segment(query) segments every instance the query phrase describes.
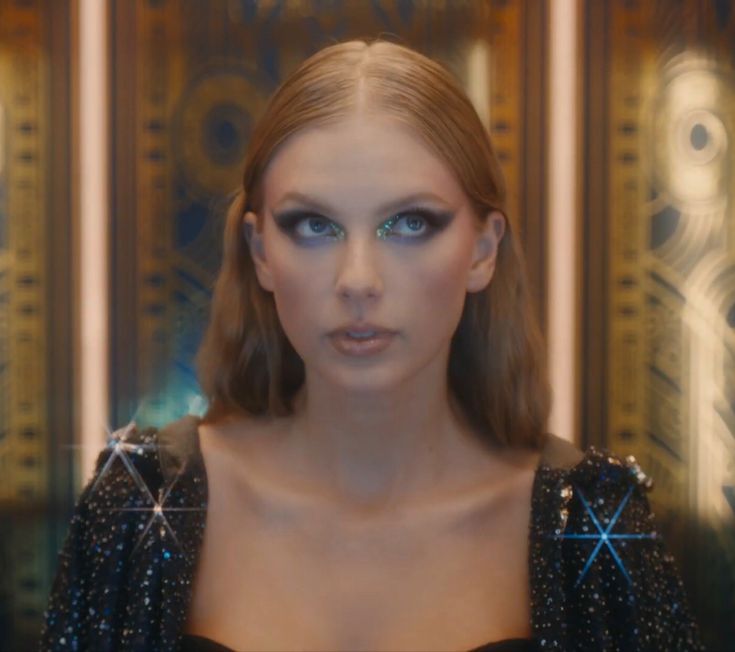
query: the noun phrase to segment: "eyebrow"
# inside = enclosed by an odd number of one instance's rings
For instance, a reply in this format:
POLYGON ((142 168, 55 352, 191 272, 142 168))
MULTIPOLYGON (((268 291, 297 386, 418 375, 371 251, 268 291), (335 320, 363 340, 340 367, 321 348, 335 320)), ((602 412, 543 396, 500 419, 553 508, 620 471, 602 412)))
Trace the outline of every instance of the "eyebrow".
MULTIPOLYGON (((398 199, 392 200, 378 207, 377 212, 381 214, 387 212, 403 207, 417 201, 429 200, 440 203, 448 208, 450 207, 442 198, 432 193, 423 191, 411 194, 398 199)), ((286 200, 293 200, 310 206, 320 211, 328 213, 337 213, 329 205, 304 193, 296 191, 288 191, 281 199, 277 205, 283 204, 286 200)))

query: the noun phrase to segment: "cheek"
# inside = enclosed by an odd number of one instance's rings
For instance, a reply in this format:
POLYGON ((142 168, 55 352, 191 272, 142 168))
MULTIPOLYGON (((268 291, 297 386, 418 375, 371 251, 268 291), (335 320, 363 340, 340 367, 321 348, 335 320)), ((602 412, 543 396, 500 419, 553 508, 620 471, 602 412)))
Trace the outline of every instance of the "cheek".
POLYGON ((309 295, 317 285, 318 271, 311 262, 298 255, 293 246, 285 235, 281 234, 271 221, 267 219, 264 230, 264 250, 268 272, 271 279, 272 293, 280 323, 288 338, 298 351, 299 336, 303 337, 303 331, 308 330, 309 318, 308 307, 313 305, 313 297, 309 295))
POLYGON ((427 331, 431 331, 441 338, 451 337, 460 319, 466 295, 466 287, 468 268, 468 259, 461 246, 450 248, 445 246, 439 254, 432 257, 429 265, 425 265, 423 270, 416 277, 417 282, 413 291, 416 301, 414 311, 427 331))
POLYGON ((312 324, 316 319, 315 308, 319 306, 317 295, 323 277, 320 271, 312 266, 305 266, 303 262, 299 265, 297 257, 285 257, 279 260, 274 260, 271 269, 273 277, 274 288, 273 295, 282 328, 296 350, 300 351, 307 340, 311 338, 312 324))

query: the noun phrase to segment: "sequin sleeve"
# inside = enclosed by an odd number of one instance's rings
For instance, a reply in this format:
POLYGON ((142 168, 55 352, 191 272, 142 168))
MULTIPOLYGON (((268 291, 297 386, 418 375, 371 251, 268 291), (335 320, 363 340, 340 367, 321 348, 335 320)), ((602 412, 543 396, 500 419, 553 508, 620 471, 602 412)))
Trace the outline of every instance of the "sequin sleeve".
POLYGON ((629 573, 638 607, 639 639, 644 650, 667 650, 673 652, 701 651, 705 649, 702 643, 698 626, 691 612, 683 583, 674 558, 669 552, 665 541, 658 527, 649 502, 648 493, 652 488, 652 482, 642 471, 634 458, 630 457, 624 463, 634 480, 627 489, 630 493, 629 507, 623 519, 619 531, 624 534, 629 531, 642 539, 620 539, 626 550, 631 550, 631 568, 629 573), (636 546, 635 541, 642 541, 641 545, 636 546))
POLYGON ((561 540, 565 571, 562 581, 566 596, 567 630, 571 634, 567 649, 582 650, 622 650, 633 652, 685 652, 703 650, 697 625, 689 609, 684 588, 675 564, 657 527, 647 495, 653 485, 632 456, 624 460, 605 451, 594 451, 568 475, 565 485, 568 517, 556 537, 561 540))
MULTIPOLYGON (((41 635, 40 651, 44 652, 54 650, 88 650, 86 631, 87 620, 84 616, 90 608, 88 599, 89 591, 88 584, 91 580, 87 556, 90 545, 89 531, 86 525, 90 521, 88 499, 93 480, 85 487, 76 503, 63 546, 58 557, 58 564, 50 594, 41 635)), ((99 469, 100 457, 96 465, 99 469)))
POLYGON ((129 575, 130 559, 141 514, 140 509, 151 508, 151 488, 156 482, 155 446, 150 439, 136 431, 116 431, 110 443, 97 457, 94 475, 85 486, 76 502, 59 557, 41 632, 39 649, 43 652, 94 650, 98 652, 123 649, 119 645, 126 606, 130 603, 129 589, 125 578, 129 575))

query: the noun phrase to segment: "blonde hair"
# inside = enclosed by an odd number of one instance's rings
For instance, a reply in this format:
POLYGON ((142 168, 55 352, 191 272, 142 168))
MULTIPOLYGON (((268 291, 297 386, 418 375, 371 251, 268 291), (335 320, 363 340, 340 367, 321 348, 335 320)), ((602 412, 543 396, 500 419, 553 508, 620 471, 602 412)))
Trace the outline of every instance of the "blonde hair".
POLYGON ((467 294, 461 318, 451 343, 448 371, 450 391, 482 438, 493 444, 539 448, 543 444, 552 395, 547 378, 543 340, 531 305, 524 257, 507 220, 505 181, 487 132, 458 81, 442 65, 403 45, 377 39, 348 41, 326 47, 305 60, 277 89, 251 135, 245 162, 242 186, 236 194, 226 217, 222 266, 215 284, 210 321, 196 358, 197 376, 210 405, 202 420, 211 423, 228 414, 286 416, 293 413, 292 399, 305 380, 304 364, 288 340, 280 324, 273 297, 259 285, 243 228, 243 215, 250 209, 258 215, 257 230, 262 230, 262 177, 278 146, 299 130, 340 120, 363 108, 389 115, 412 127, 451 169, 469 197, 481 227, 489 212, 496 209, 506 216, 506 230, 499 244, 494 275, 486 290, 467 294))

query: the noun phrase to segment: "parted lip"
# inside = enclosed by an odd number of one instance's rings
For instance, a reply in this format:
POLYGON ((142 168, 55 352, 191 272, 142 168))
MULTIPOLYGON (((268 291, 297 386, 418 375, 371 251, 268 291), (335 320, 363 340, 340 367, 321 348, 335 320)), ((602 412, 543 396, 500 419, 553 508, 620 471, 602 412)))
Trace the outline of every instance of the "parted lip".
POLYGON ((330 336, 336 336, 343 335, 349 332, 357 334, 373 333, 374 332, 379 335, 382 334, 392 334, 396 332, 379 325, 365 322, 346 324, 334 330, 329 333, 330 336))

